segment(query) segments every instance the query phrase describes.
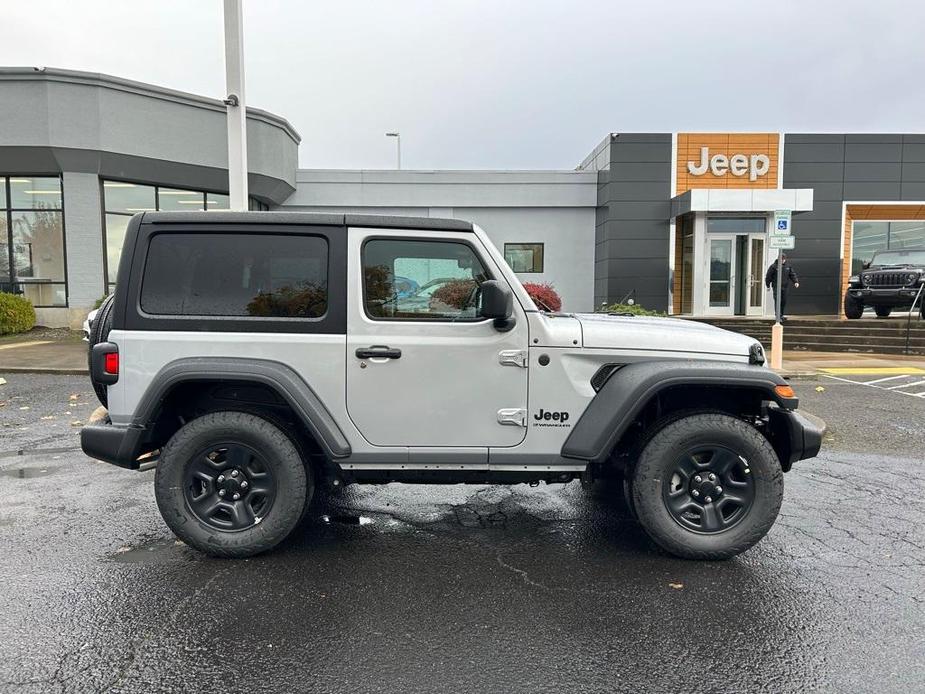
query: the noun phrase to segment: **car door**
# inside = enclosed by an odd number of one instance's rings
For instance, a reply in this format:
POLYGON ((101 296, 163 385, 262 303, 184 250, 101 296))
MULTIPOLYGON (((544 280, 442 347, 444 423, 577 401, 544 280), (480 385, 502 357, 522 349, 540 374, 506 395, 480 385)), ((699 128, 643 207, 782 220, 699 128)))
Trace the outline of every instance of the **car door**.
POLYGON ((478 316, 479 283, 487 279, 504 279, 474 233, 353 228, 348 230, 348 271, 347 408, 350 418, 365 439, 376 446, 439 447, 501 447, 518 445, 524 438, 527 395, 527 371, 519 356, 527 354, 528 328, 523 310, 515 300, 515 327, 504 333, 495 328, 493 321, 478 316))

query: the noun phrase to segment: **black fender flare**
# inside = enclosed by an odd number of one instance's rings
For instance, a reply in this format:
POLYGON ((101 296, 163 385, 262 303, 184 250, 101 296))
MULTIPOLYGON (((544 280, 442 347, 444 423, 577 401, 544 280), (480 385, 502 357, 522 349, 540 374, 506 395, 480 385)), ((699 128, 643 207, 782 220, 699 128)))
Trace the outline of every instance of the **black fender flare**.
POLYGON ((699 360, 658 360, 633 363, 623 366, 612 373, 580 417, 562 447, 561 456, 598 463, 605 461, 625 431, 650 400, 660 392, 672 387, 689 385, 755 389, 760 391, 764 398, 787 410, 797 409, 798 398, 783 397, 775 391, 775 386, 788 385, 781 376, 767 368, 750 364, 699 360))
POLYGON ((263 384, 275 391, 293 410, 330 459, 342 459, 350 456, 351 448, 347 439, 322 401, 303 378, 287 365, 270 360, 234 357, 191 357, 168 362, 154 377, 139 402, 133 415, 132 428, 149 429, 160 407, 171 390, 181 383, 193 381, 245 381, 263 384))

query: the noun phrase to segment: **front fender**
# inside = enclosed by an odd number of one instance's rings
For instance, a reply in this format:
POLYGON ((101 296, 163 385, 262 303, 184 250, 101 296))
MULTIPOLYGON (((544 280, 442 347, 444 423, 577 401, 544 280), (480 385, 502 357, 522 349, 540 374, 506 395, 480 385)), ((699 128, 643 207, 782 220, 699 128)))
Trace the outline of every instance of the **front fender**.
POLYGON ((603 463, 632 422, 652 398, 662 391, 675 386, 710 386, 718 388, 747 388, 760 391, 763 399, 774 402, 782 409, 793 410, 799 405, 796 397, 783 397, 775 391, 775 386, 788 385, 780 375, 764 367, 746 364, 699 360, 659 360, 633 363, 620 368, 609 377, 576 423, 560 451, 563 457, 603 463))

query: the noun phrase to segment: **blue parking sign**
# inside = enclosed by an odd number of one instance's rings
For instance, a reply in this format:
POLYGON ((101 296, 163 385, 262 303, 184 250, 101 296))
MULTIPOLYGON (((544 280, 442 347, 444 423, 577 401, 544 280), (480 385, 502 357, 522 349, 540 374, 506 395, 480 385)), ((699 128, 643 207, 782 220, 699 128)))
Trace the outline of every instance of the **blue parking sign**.
POLYGON ((788 226, 788 221, 784 219, 779 219, 778 222, 777 226, 778 230, 784 231, 787 230, 788 226))

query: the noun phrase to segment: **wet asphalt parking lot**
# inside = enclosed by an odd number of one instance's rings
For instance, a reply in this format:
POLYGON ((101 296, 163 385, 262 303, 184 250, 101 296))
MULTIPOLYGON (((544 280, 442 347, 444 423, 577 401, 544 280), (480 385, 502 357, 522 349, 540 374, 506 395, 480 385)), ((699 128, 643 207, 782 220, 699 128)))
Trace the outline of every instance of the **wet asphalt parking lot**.
POLYGON ((821 457, 800 463, 785 478, 785 501, 778 522, 764 542, 733 561, 708 563, 677 560, 658 551, 627 514, 618 493, 604 488, 588 494, 578 482, 563 486, 417 486, 353 487, 319 505, 305 529, 271 554, 243 561, 212 560, 176 542, 159 517, 153 497, 153 472, 126 472, 86 458, 78 449, 78 426, 97 405, 85 377, 2 374, 9 383, 0 387, 0 692, 272 692, 913 692, 925 687, 925 399, 832 379, 794 381, 804 408, 826 419, 831 431, 821 457))

